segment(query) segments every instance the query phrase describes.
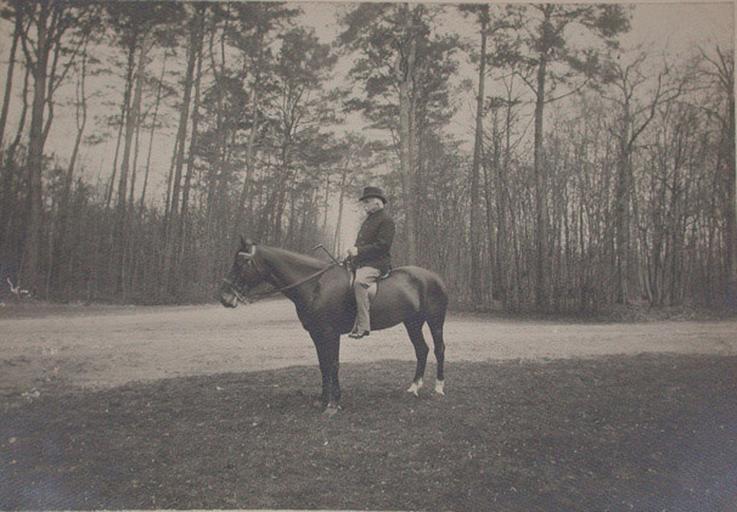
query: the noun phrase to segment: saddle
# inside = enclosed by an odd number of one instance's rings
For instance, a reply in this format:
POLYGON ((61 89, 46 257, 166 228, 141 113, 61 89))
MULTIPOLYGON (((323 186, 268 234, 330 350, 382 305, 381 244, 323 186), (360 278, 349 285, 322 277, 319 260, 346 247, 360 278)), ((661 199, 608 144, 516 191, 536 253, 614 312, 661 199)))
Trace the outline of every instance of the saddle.
POLYGON ((378 283, 383 280, 389 277, 391 273, 391 269, 390 269, 376 278, 378 279, 368 287, 368 293, 369 301, 372 302, 377 293, 378 287, 378 283))
MULTIPOLYGON (((369 301, 373 301, 378 289, 378 283, 383 280, 387 279, 393 273, 391 268, 379 276, 377 278, 376 282, 372 283, 368 288, 368 293, 369 301)), ((355 268, 351 273, 350 281, 349 285, 352 290, 355 280, 355 268)))

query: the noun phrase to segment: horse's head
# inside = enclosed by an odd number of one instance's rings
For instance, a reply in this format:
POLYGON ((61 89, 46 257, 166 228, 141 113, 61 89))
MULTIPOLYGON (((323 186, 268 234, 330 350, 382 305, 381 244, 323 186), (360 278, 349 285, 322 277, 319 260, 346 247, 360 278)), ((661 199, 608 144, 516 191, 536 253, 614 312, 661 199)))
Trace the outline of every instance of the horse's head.
POLYGON ((266 277, 263 272, 263 267, 259 264, 256 244, 241 237, 241 242, 240 247, 235 256, 233 264, 227 276, 222 283, 219 292, 219 299, 223 306, 233 308, 237 306, 239 300, 245 301, 245 296, 249 289, 254 287, 264 281, 266 277))

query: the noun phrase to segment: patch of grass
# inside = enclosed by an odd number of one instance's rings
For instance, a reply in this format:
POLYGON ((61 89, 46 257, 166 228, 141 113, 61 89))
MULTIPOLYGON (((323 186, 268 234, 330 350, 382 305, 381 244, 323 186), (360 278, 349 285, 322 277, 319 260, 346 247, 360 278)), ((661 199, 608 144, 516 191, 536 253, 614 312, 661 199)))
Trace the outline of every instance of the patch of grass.
POLYGON ((0 496, 1 509, 234 508, 284 508, 549 511, 636 510, 728 511, 737 503, 737 357, 663 355, 546 362, 449 363, 445 398, 432 394, 432 377, 418 399, 405 392, 415 364, 395 361, 342 365, 343 411, 328 420, 313 406, 320 380, 317 367, 295 367, 275 371, 165 380, 95 392, 55 392, 28 403, 2 402, 0 496))

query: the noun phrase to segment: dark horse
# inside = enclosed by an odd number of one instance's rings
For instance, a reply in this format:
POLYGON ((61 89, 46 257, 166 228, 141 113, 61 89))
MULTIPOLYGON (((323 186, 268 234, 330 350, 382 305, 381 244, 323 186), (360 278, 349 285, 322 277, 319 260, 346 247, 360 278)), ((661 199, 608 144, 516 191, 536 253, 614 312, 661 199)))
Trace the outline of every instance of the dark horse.
MULTIPOLYGON (((351 273, 342 265, 327 263, 318 259, 281 249, 260 245, 241 239, 241 243, 228 277, 224 280, 219 292, 219 300, 226 307, 235 308, 240 300, 244 301, 248 290, 264 282, 273 285, 295 304, 298 317, 315 344, 322 376, 322 391, 321 400, 327 414, 334 414, 337 410, 341 392, 338 377, 340 336, 350 331, 355 320, 356 306, 351 286, 351 273)), ((417 361, 415 377, 408 391, 417 395, 421 387, 429 350, 422 332, 423 325, 427 322, 433 339, 437 365, 436 392, 444 395, 444 353, 443 326, 448 302, 444 285, 439 276, 423 268, 412 266, 393 268, 390 276, 380 281, 372 302, 370 315, 372 329, 377 330, 404 323, 415 350, 417 361)))

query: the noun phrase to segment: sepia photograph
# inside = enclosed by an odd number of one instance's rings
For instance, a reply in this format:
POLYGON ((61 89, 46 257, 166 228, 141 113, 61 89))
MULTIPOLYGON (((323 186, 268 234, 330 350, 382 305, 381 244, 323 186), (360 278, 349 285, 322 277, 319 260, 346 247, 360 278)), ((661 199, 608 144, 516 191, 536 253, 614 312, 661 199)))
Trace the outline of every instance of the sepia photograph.
POLYGON ((332 1, 0 0, 0 510, 250 510, 596 512, 737 512, 737 214, 735 157, 734 2, 332 1))

